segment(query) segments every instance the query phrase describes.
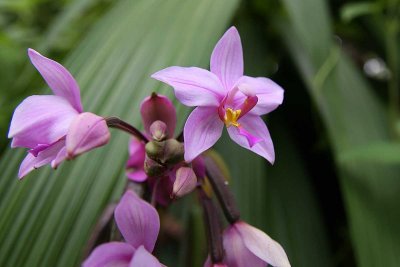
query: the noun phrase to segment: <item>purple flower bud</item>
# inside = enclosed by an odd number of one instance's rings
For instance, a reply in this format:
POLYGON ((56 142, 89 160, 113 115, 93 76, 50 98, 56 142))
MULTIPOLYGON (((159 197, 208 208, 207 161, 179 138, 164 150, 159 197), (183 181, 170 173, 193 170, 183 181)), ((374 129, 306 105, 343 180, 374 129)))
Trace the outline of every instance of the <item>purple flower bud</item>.
POLYGON ((126 170, 127 168, 126 174, 130 180, 137 182, 142 182, 146 180, 147 179, 147 175, 144 170, 145 152, 145 144, 141 141, 135 138, 132 138, 129 144, 129 158, 126 164, 126 170))
POLYGON ((153 122, 150 127, 150 133, 153 139, 157 141, 161 141, 165 139, 166 138, 168 134, 167 130, 167 125, 163 122, 159 120, 153 122))
POLYGON ((172 195, 174 198, 177 197, 181 197, 189 193, 194 190, 197 184, 197 178, 192 168, 188 167, 180 167, 176 172, 176 177, 175 181, 173 185, 173 191, 172 195))
POLYGON ((161 121, 165 123, 167 127, 167 137, 172 139, 176 125, 176 112, 175 108, 172 103, 167 97, 153 93, 152 95, 144 99, 141 106, 140 110, 144 127, 146 134, 150 137, 152 136, 150 128, 153 122, 157 121, 161 121))

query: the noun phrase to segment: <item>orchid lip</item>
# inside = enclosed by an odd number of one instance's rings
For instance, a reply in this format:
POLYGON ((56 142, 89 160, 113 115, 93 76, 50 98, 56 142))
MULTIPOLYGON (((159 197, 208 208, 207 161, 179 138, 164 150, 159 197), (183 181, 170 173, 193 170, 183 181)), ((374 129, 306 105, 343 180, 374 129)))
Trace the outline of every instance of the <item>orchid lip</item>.
POLYGON ((233 108, 229 107, 225 108, 225 106, 231 102, 233 102, 233 95, 238 91, 236 90, 231 90, 235 92, 229 94, 222 100, 221 104, 218 109, 218 113, 221 120, 225 123, 226 127, 234 126, 236 127, 240 127, 240 122, 239 124, 238 120, 250 111, 256 105, 258 101, 258 97, 256 96, 248 96, 238 108, 233 108))

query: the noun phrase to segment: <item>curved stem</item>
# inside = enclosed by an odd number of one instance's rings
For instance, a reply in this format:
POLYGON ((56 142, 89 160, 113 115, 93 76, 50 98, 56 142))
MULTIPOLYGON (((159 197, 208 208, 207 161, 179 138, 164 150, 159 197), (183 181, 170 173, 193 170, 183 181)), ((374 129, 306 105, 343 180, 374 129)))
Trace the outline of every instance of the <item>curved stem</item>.
POLYGON ((133 126, 126 122, 116 117, 109 117, 105 119, 108 126, 108 127, 115 128, 119 129, 128 133, 135 136, 136 137, 146 143, 149 141, 142 133, 133 126))
POLYGON ((206 169, 207 176, 221 206, 225 216, 229 223, 233 224, 240 219, 240 213, 235 201, 232 191, 229 189, 228 184, 218 166, 212 158, 205 156, 204 158, 206 169))
POLYGON ((203 212, 204 220, 206 227, 206 232, 208 247, 209 252, 212 263, 218 263, 222 262, 224 254, 222 239, 222 229, 221 224, 218 218, 218 214, 215 206, 211 199, 205 193, 200 185, 197 189, 200 200, 203 208, 203 212))

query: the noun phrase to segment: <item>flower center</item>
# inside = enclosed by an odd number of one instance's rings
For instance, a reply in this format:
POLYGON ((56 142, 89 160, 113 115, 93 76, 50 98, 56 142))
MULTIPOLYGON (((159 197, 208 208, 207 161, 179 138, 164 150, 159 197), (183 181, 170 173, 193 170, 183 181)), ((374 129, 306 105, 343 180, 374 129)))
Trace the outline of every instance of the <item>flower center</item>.
POLYGON ((226 127, 235 126, 235 127, 239 127, 240 125, 237 121, 240 116, 241 112, 242 112, 241 109, 234 110, 231 108, 227 108, 225 111, 224 120, 224 124, 225 122, 226 127))

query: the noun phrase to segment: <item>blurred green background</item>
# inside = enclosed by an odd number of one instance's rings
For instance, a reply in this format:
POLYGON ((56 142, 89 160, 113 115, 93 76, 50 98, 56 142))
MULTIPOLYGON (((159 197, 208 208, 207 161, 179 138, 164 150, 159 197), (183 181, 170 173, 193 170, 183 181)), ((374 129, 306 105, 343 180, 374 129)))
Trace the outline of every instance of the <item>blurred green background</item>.
MULTIPOLYGON (((139 102, 153 90, 173 97, 172 89, 148 77, 155 71, 171 65, 208 67, 210 54, 216 42, 230 25, 236 25, 243 41, 246 75, 270 77, 285 88, 285 103, 266 118, 275 145, 276 161, 274 166, 237 146, 226 137, 217 144, 217 148, 228 164, 232 178, 231 183, 245 220, 263 230, 283 245, 293 266, 325 266, 400 267, 400 113, 399 109, 400 39, 400 2, 396 0, 367 1, 321 0, 192 0, 188 1, 178 0, 0 0, 0 132, 3 137, 0 141, 0 266, 79 266, 90 231, 108 202, 118 200, 125 184, 124 165, 127 155, 127 135, 114 131, 109 145, 62 165, 56 172, 45 166, 19 182, 16 171, 25 152, 22 148, 11 151, 6 137, 11 116, 16 105, 29 95, 49 92, 40 76, 27 59, 26 48, 31 47, 64 64, 77 79, 81 87, 84 109, 103 115, 118 116, 140 127, 139 102)), ((171 209, 173 217, 162 217, 164 225, 156 250, 161 261, 169 266, 202 266, 206 253, 201 213, 194 197, 185 197, 171 209)), ((190 110, 178 104, 180 127, 190 110)))

